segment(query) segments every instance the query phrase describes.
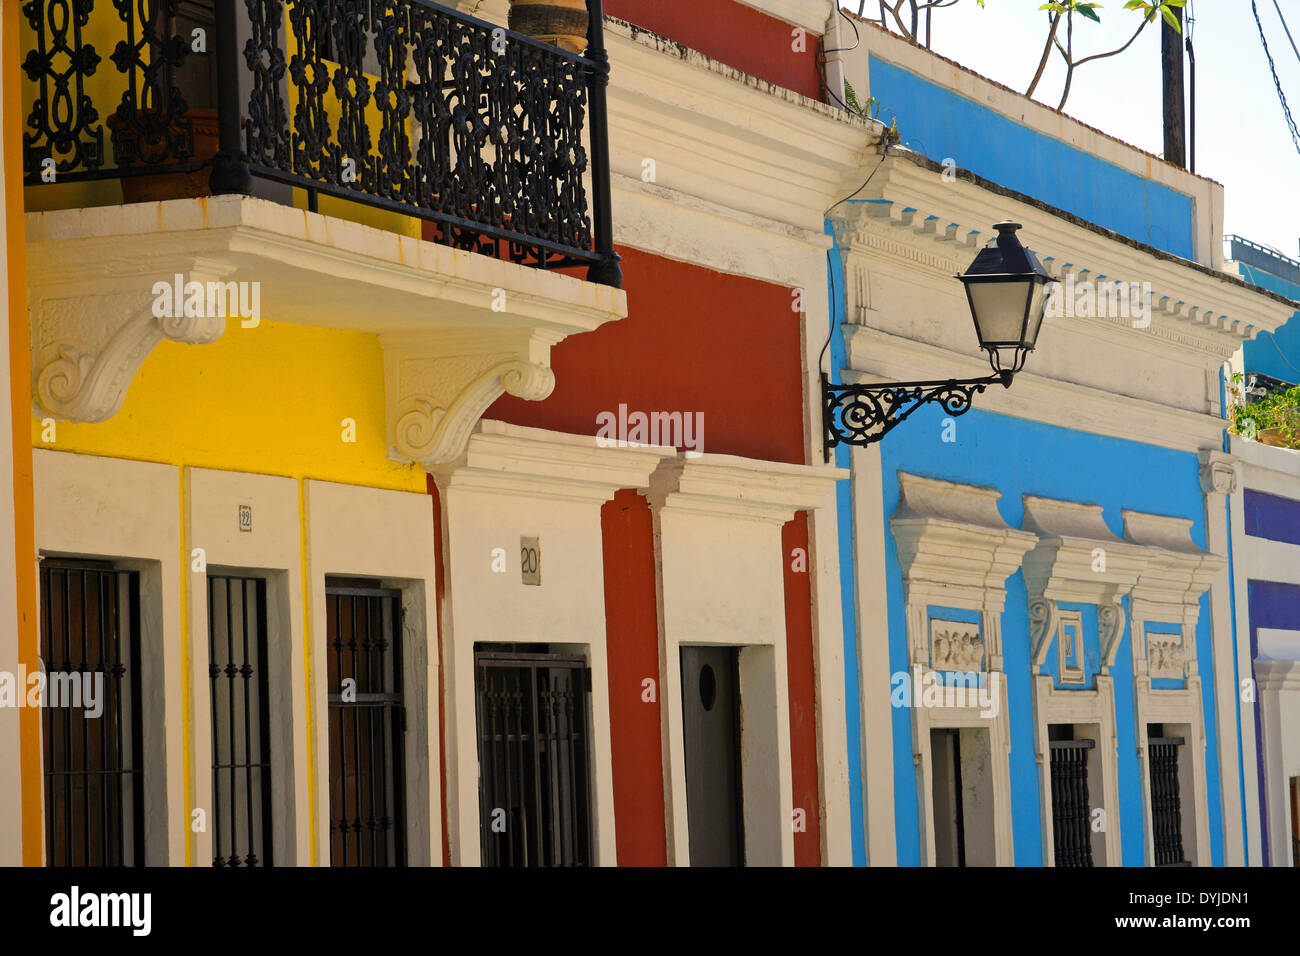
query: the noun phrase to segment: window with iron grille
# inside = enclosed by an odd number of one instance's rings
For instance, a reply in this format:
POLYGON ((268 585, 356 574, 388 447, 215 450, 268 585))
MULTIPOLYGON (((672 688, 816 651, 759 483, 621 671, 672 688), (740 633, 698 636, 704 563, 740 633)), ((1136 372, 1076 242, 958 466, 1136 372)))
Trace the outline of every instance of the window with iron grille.
POLYGON ((1148 737, 1148 752, 1152 817, 1154 858, 1156 866, 1189 865, 1184 856, 1179 769, 1180 749, 1184 742, 1183 738, 1161 736, 1157 734, 1148 737))
POLYGON ((327 651, 330 764, 331 866, 405 866, 404 769, 405 712, 403 708, 400 592, 394 589, 336 583, 327 585, 327 651))
MULTIPOLYGON (((1089 753, 1096 743, 1089 739, 1053 739, 1049 740, 1054 852, 1054 860, 1057 867, 1093 867, 1090 820, 1091 811, 1088 788, 1089 753)), ((1072 728, 1067 725, 1062 729, 1072 736, 1072 728)))
POLYGON ((230 576, 208 576, 209 638, 214 803, 212 821, 214 866, 272 866, 272 837, 270 735, 265 582, 259 579, 230 576))
POLYGON ((530 652, 516 652, 498 644, 496 650, 479 650, 475 653, 482 863, 486 866, 583 866, 591 864, 589 768, 586 695, 591 686, 584 657, 544 653, 546 646, 530 645, 530 652))
POLYGON ((144 846, 138 574, 98 563, 45 560, 40 569, 41 608, 40 655, 47 674, 46 698, 42 713, 47 861, 50 866, 136 866, 144 864, 144 846), (68 680, 77 680, 83 688, 82 707, 54 699, 54 688, 68 680), (85 688, 95 688, 102 711, 96 718, 87 710, 85 688))

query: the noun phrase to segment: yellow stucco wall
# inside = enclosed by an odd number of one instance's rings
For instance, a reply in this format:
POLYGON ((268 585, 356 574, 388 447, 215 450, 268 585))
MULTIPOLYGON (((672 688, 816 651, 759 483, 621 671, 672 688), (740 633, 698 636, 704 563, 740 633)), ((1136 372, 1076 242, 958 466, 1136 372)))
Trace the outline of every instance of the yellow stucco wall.
POLYGON ((41 418, 32 419, 32 440, 35 447, 180 465, 316 479, 423 493, 426 489, 425 473, 419 466, 399 464, 386 458, 383 353, 377 337, 364 333, 304 327, 262 320, 256 328, 244 329, 237 318, 228 321, 226 332, 216 344, 193 346, 166 340, 149 355, 130 385, 122 409, 104 423, 56 422, 52 443, 41 418), (345 441, 345 418, 355 421, 355 442, 345 441))

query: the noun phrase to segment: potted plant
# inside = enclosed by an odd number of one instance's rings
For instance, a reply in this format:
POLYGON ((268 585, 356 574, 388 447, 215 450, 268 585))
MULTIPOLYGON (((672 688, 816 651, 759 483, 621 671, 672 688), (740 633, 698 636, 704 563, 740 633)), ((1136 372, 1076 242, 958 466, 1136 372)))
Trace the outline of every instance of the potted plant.
POLYGON ((209 196, 210 161, 218 152, 219 140, 216 101, 216 78, 211 63, 211 46, 215 24, 213 0, 188 0, 171 13, 159 3, 151 29, 168 38, 181 52, 171 51, 172 67, 159 73, 159 88, 146 107, 125 103, 107 120, 119 168, 133 170, 154 165, 202 164, 200 168, 185 172, 162 172, 122 176, 123 200, 128 203, 209 196))
POLYGON ((510 0, 509 25, 511 30, 545 41, 571 53, 582 54, 587 47, 588 17, 586 0, 510 0))
POLYGON ((1243 378, 1242 373, 1234 373, 1230 393, 1233 400, 1231 411, 1231 431, 1245 438, 1278 447, 1300 449, 1300 385, 1247 402, 1241 386, 1243 378))

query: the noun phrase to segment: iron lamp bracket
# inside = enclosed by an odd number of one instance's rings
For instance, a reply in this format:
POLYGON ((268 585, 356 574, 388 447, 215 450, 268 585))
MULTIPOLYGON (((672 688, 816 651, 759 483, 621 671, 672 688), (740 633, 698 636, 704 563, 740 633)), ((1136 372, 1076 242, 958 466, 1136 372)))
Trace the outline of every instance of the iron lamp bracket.
POLYGON ((877 442, 921 407, 928 404, 939 404, 948 415, 957 417, 970 409, 975 394, 983 393, 988 386, 996 384, 1009 388, 1014 375, 1014 370, 1004 369, 992 375, 974 379, 956 379, 895 383, 838 385, 829 383, 826 375, 822 373, 823 411, 827 455, 838 444, 868 446, 877 442))

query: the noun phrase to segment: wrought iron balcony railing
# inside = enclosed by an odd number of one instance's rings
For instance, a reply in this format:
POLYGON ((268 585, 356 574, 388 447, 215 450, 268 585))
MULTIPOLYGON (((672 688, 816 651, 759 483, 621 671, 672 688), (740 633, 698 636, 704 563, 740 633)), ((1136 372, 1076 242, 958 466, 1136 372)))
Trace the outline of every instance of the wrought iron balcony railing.
POLYGON ((426 236, 450 245, 543 268, 587 265, 589 280, 617 286, 622 280, 612 243, 605 102, 608 62, 603 43, 601 0, 589 0, 588 49, 582 57, 425 0, 24 0, 23 12, 25 96, 24 173, 27 185, 185 173, 201 177, 212 194, 251 193, 255 178, 304 189, 313 210, 320 194, 342 198, 427 220, 426 236), (214 133, 207 157, 201 147, 205 126, 214 133))

